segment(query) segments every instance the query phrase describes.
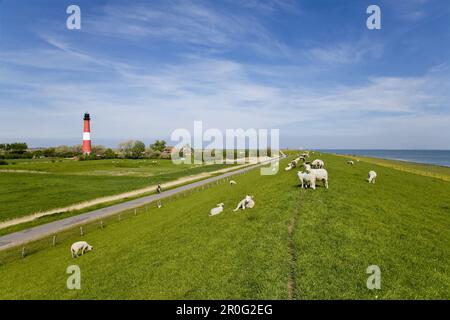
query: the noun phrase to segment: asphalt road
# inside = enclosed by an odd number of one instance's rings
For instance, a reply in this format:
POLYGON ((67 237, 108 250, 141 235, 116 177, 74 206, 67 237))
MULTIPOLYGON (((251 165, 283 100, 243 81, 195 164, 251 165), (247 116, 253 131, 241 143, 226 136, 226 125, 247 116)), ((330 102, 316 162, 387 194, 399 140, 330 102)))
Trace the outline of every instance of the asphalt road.
POLYGON ((97 220, 131 209, 143 206, 144 205, 195 188, 229 177, 246 172, 267 164, 275 160, 268 160, 261 163, 219 175, 171 189, 158 194, 154 194, 136 199, 78 215, 38 226, 13 233, 0 237, 0 250, 22 245, 28 242, 39 239, 52 234, 97 220))

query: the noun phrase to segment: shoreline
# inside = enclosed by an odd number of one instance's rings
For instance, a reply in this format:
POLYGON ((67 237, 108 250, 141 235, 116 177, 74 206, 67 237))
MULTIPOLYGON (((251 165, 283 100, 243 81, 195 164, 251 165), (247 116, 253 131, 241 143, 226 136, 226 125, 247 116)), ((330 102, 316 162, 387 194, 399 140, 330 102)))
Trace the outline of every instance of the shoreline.
POLYGON ((362 149, 360 150, 342 149, 343 153, 335 153, 340 149, 332 149, 326 150, 327 149, 316 150, 325 153, 330 153, 339 156, 343 156, 360 157, 378 159, 383 160, 396 161, 413 164, 417 165, 421 165, 434 166, 442 168, 450 169, 450 162, 448 165, 444 164, 439 164, 435 163, 425 162, 418 160, 390 157, 386 157, 385 155, 376 156, 378 155, 356 154, 358 153, 347 153, 344 151, 362 151, 360 152, 369 151, 381 151, 379 152, 388 151, 396 151, 400 152, 405 151, 412 151, 419 152, 423 151, 427 152, 431 151, 450 152, 450 150, 419 150, 407 149, 403 150, 385 149, 362 149))

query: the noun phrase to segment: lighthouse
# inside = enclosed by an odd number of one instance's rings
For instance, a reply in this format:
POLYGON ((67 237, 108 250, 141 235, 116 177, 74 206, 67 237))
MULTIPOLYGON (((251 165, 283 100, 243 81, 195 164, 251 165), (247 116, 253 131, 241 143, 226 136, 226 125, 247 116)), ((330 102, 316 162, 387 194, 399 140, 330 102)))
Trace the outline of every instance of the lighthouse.
POLYGON ((88 155, 91 153, 91 146, 90 127, 90 116, 88 112, 87 111, 84 115, 84 119, 83 117, 84 123, 83 137, 82 152, 83 154, 88 155))

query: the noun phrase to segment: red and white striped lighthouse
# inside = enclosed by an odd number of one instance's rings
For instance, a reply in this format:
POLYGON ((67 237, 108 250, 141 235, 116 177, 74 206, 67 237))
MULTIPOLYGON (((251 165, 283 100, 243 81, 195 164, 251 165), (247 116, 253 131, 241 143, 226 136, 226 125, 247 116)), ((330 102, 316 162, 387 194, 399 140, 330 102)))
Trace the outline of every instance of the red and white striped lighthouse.
POLYGON ((84 125, 83 136, 82 153, 85 154, 89 155, 91 152, 91 146, 90 127, 90 116, 88 112, 87 111, 84 115, 84 125))

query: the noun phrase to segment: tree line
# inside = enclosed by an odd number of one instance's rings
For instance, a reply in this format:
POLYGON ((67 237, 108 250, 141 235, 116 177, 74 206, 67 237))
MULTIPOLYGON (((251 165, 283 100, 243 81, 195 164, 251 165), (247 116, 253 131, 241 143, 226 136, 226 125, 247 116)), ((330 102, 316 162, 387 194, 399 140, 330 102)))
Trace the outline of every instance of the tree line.
POLYGON ((30 149, 27 144, 23 142, 7 143, 0 143, 0 159, 13 159, 54 158, 71 158, 76 157, 82 160, 104 159, 121 158, 137 159, 142 158, 170 158, 170 154, 164 152, 167 146, 165 140, 157 140, 153 143, 146 146, 144 142, 137 140, 128 140, 120 143, 116 149, 108 148, 101 145, 95 145, 91 147, 92 151, 90 155, 83 155, 82 150, 82 145, 77 145, 71 146, 63 145, 55 147, 30 149))

